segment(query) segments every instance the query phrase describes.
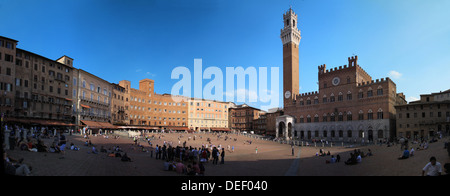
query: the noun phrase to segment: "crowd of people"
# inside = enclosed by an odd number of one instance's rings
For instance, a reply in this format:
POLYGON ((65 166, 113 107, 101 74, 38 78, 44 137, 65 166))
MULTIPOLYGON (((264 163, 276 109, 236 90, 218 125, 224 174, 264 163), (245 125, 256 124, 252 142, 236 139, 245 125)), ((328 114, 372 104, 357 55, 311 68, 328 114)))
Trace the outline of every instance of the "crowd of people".
MULTIPOLYGON (((35 127, 25 128, 22 126, 15 125, 11 126, 5 126, 5 130, 8 130, 8 134, 4 137, 7 137, 7 143, 2 144, 4 149, 25 151, 41 153, 57 153, 61 155, 60 159, 64 159, 65 157, 66 144, 67 142, 65 135, 56 129, 51 130, 47 127, 35 127), (49 146, 44 141, 44 139, 54 139, 49 146)), ((6 150, 3 155, 5 166, 5 170, 6 174, 13 175, 22 175, 26 176, 31 175, 32 167, 28 165, 23 163, 24 158, 16 159, 11 157, 7 155, 6 150)), ((76 148, 72 147, 73 143, 70 149, 75 150, 76 148)))
MULTIPOLYGON (((163 141, 163 145, 157 145, 153 148, 152 140, 158 139, 159 140, 164 139, 164 134, 159 134, 159 136, 152 135, 151 137, 145 137, 149 145, 149 150, 145 150, 144 146, 141 146, 143 152, 149 152, 151 158, 155 153, 155 159, 164 160, 163 169, 166 171, 175 171, 180 174, 191 175, 205 175, 205 169, 204 164, 210 163, 218 166, 220 158, 220 164, 224 164, 226 151, 224 147, 220 144, 217 146, 213 144, 213 140, 209 137, 205 138, 206 143, 203 143, 201 147, 197 147, 187 146, 187 141, 193 140, 203 140, 203 136, 201 135, 197 137, 196 135, 188 136, 188 140, 181 143, 183 135, 178 135, 178 145, 174 146, 172 141, 163 141)), ((225 141, 232 139, 229 135, 213 134, 213 136, 217 136, 216 142, 222 139, 225 141)), ((234 146, 231 148, 229 144, 227 148, 229 152, 234 152, 234 146)), ((141 145, 133 137, 134 145, 141 145)), ((235 137, 233 141, 238 141, 235 137)))

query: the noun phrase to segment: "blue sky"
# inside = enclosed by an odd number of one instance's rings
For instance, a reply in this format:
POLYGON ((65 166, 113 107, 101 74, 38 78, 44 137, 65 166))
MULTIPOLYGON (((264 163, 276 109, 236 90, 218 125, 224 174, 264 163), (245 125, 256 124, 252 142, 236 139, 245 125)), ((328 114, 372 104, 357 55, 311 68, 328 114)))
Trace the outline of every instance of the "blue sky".
MULTIPOLYGON (((396 83, 398 92, 404 92, 408 100, 413 100, 423 94, 450 89, 450 0, 426 0, 284 0, 271 1, 243 0, 194 0, 190 1, 160 0, 0 0, 0 35, 19 40, 18 47, 41 55, 51 59, 56 59, 64 55, 74 58, 74 66, 88 71, 110 82, 117 83, 121 80, 130 80, 133 88, 138 88, 138 81, 145 78, 154 79, 156 93, 170 93, 170 89, 178 81, 170 78, 172 70, 178 66, 184 66, 193 71, 194 58, 202 58, 203 69, 212 66, 220 67, 225 74, 225 67, 279 67, 280 71, 279 94, 282 89, 282 45, 279 35, 283 26, 282 15, 291 6, 298 15, 298 24, 302 37, 299 50, 300 62, 300 92, 317 91, 317 66, 323 64, 330 68, 347 64, 347 57, 358 55, 358 63, 375 79, 389 77, 396 83)), ((256 107, 262 107, 263 102, 249 104, 256 107)), ((211 80, 203 80, 204 86, 211 80)), ((281 97, 278 105, 283 106, 281 97)))

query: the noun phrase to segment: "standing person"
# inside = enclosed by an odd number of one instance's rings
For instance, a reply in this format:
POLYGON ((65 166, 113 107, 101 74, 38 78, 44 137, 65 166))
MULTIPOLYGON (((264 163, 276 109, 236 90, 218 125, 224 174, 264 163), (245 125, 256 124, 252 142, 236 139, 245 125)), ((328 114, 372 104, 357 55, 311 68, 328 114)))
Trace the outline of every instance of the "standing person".
POLYGON ((155 158, 158 159, 159 145, 156 145, 155 152, 155 158))
POLYGON ((150 147, 149 151, 150 149, 150 156, 152 159, 153 155, 153 151, 154 151, 153 147, 150 147))
POLYGON ((256 147, 255 150, 255 154, 259 153, 258 152, 258 147, 256 147))
POLYGON ((294 156, 294 145, 291 145, 292 151, 292 156, 294 156))
POLYGON ((158 158, 161 159, 162 159, 162 155, 161 157, 163 151, 162 148, 162 146, 159 146, 158 153, 158 158))
POLYGON ((423 169, 422 172, 422 176, 426 175, 425 174, 425 172, 427 176, 440 176, 442 172, 442 168, 440 163, 436 161, 436 158, 431 156, 430 161, 423 169))
POLYGON ((167 159, 167 149, 165 144, 162 149, 163 157, 162 159, 165 160, 167 159))
POLYGON ((340 162, 340 158, 341 158, 339 154, 337 154, 336 157, 336 161, 339 162, 340 162))
POLYGON ((213 151, 212 149, 213 164, 215 164, 216 165, 218 161, 218 153, 219 153, 216 147, 214 147, 213 151))
POLYGON ((224 160, 225 152, 224 148, 222 148, 221 159, 221 164, 224 164, 224 160))

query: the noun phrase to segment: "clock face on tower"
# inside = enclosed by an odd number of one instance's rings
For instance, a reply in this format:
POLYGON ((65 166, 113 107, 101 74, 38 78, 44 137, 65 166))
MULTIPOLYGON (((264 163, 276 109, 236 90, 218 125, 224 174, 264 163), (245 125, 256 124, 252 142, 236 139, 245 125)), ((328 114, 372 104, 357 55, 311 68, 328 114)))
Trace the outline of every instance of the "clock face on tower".
POLYGON ((335 86, 339 85, 340 81, 340 78, 339 77, 335 77, 334 79, 333 77, 332 84, 335 86))
POLYGON ((291 96, 291 92, 290 91, 286 91, 285 93, 285 97, 286 99, 290 97, 291 96))

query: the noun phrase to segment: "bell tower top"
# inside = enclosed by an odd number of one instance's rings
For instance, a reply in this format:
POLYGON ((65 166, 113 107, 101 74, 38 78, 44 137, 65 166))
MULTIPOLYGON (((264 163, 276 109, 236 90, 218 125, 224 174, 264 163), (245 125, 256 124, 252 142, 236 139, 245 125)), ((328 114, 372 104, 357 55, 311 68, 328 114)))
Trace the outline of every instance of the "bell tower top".
POLYGON ((300 34, 300 30, 297 27, 298 22, 297 18, 297 14, 291 9, 293 8, 289 8, 289 10, 284 14, 283 15, 284 27, 285 28, 281 29, 281 33, 280 38, 282 39, 283 45, 287 43, 292 42, 296 44, 298 46, 301 38, 300 34))

